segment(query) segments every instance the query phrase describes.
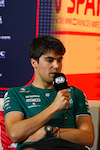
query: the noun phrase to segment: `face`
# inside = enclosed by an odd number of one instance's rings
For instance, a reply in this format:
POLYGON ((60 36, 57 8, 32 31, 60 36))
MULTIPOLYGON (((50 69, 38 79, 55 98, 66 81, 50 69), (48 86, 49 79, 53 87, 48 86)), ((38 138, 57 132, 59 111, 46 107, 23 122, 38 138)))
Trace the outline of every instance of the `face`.
POLYGON ((35 71, 35 75, 38 81, 41 81, 47 83, 51 83, 53 80, 53 76, 54 78, 55 73, 60 73, 62 68, 62 59, 63 59, 62 55, 58 55, 56 54, 52 51, 43 55, 39 58, 39 62, 38 63, 35 59, 34 65, 34 67, 33 65, 35 71))

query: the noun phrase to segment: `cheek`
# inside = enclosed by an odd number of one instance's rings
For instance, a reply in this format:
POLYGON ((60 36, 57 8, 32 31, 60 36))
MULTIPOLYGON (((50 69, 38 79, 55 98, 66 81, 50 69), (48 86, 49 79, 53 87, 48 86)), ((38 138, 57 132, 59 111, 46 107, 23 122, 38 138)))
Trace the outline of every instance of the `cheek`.
POLYGON ((59 68, 62 68, 62 63, 60 63, 59 66, 59 68))
POLYGON ((39 65, 37 69, 38 69, 38 72, 41 72, 45 74, 47 71, 48 73, 49 67, 50 66, 48 66, 44 63, 40 65, 39 65))

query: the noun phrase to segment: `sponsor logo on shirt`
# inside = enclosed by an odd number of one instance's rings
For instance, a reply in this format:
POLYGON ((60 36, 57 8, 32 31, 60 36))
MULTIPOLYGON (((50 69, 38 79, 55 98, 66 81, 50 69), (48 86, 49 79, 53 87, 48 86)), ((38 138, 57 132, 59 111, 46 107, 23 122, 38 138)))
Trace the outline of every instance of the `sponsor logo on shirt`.
POLYGON ((70 103, 71 105, 73 103, 73 99, 71 97, 69 101, 70 103))
POLYGON ((31 90, 27 90, 24 88, 20 88, 20 91, 18 92, 23 93, 29 93, 30 91, 31 90))
POLYGON ((9 105, 10 101, 10 97, 8 97, 8 92, 6 92, 4 96, 4 107, 6 110, 10 108, 12 107, 10 106, 9 105))
POLYGON ((41 107, 40 102, 41 102, 40 95, 27 95, 26 97, 25 95, 26 101, 28 104, 29 105, 28 108, 37 107, 41 107))
POLYGON ((85 105, 86 103, 88 113, 90 113, 89 106, 86 95, 85 94, 84 92, 85 100, 85 105))
POLYGON ((45 93, 46 98, 47 97, 50 97, 50 93, 45 93))

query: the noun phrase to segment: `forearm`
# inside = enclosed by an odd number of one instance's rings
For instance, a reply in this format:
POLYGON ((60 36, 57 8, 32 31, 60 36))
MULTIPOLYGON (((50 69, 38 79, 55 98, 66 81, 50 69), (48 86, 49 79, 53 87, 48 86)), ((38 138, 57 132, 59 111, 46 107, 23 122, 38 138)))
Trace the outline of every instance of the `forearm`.
POLYGON ((62 128, 60 129, 59 130, 59 138, 73 142, 81 145, 86 145, 90 147, 93 146, 94 137, 93 136, 90 132, 79 129, 68 129, 62 128))
MULTIPOLYGON (((14 123, 12 123, 11 127, 7 130, 10 137, 13 142, 19 142, 25 140, 25 139, 33 134, 45 124, 58 112, 55 111, 57 110, 51 107, 53 106, 49 106, 49 107, 42 111, 42 112, 31 118, 23 120, 20 120, 14 123)), ((5 122, 5 126, 7 121, 8 124, 8 120, 5 122)), ((16 118, 15 119, 16 121, 16 118)), ((10 120, 9 121, 10 123, 10 120)))
MULTIPOLYGON (((93 137, 89 132, 79 129, 74 129, 72 128, 68 129, 64 128, 60 128, 58 132, 57 129, 57 127, 53 127, 53 129, 52 133, 54 133, 56 130, 57 132, 54 134, 53 135, 53 136, 59 138, 70 141, 71 142, 72 142, 82 145, 86 146, 86 145, 90 147, 93 145, 93 137)), ((36 142, 44 138, 45 138, 46 134, 46 133, 43 126, 41 129, 40 129, 26 140, 24 141, 25 143, 28 142, 36 142)))

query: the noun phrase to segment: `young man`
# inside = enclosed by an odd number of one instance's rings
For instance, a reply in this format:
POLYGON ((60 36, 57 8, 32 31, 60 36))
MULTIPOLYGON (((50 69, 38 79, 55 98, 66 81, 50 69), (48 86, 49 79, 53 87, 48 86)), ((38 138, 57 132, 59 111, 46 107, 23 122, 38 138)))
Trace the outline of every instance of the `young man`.
POLYGON ((69 148, 68 150, 73 149, 79 149, 84 150, 86 145, 90 147, 93 146, 94 136, 94 132, 93 125, 86 98, 81 90, 74 87, 69 87, 70 90, 66 89, 60 90, 58 93, 54 88, 53 81, 55 73, 60 73, 62 68, 62 62, 63 56, 65 52, 65 49, 62 43, 57 39, 51 36, 41 36, 33 40, 29 48, 29 52, 31 64, 34 69, 35 77, 33 83, 26 87, 22 87, 10 88, 5 95, 4 102, 4 106, 5 124, 8 134, 12 141, 18 143, 17 149, 32 149, 46 150, 48 149, 53 150, 58 149, 56 150, 61 150, 69 148), (65 118, 66 114, 65 110, 68 106, 68 116, 67 121, 65 118))

